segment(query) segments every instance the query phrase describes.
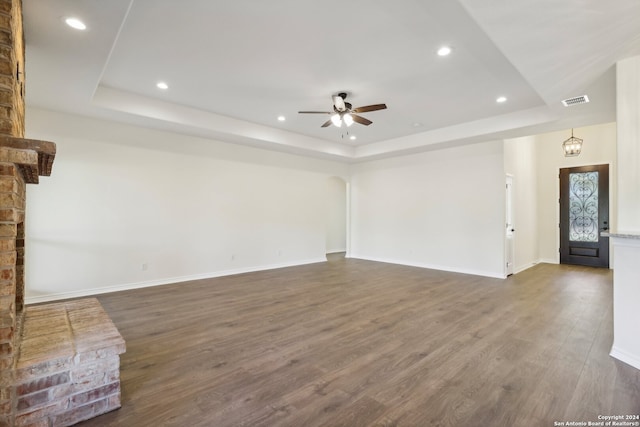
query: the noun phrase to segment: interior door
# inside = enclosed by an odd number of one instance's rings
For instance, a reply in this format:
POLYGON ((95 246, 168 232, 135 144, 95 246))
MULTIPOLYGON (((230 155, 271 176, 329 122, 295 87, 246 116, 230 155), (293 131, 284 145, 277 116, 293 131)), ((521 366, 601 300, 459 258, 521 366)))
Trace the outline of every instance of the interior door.
POLYGON ((515 250, 514 233, 515 231, 513 221, 514 223, 513 206, 513 177, 507 174, 506 181, 506 210, 505 215, 506 219, 505 238, 505 253, 506 275, 508 276, 514 274, 514 254, 515 250))
POLYGON ((600 267, 609 267, 609 239, 600 235, 602 231, 609 230, 609 194, 608 165, 597 165, 571 168, 560 169, 560 263, 565 264, 571 264, 600 267))

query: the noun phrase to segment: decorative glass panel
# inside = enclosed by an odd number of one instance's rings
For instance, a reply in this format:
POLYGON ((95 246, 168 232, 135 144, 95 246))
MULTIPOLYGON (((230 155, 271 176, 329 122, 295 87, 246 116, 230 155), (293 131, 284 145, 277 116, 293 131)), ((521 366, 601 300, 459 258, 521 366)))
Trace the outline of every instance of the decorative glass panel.
POLYGON ((569 237, 570 241, 592 242, 598 242, 598 172, 576 173, 569 173, 569 237))

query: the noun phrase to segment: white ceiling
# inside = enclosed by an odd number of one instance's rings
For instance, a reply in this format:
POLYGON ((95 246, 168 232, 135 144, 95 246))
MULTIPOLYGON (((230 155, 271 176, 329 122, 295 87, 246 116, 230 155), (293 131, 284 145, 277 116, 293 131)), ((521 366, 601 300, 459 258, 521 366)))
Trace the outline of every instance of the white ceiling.
POLYGON ((570 128, 615 120, 615 62, 640 53, 640 0, 398 0, 327 0, 320 2, 293 0, 182 0, 23 0, 27 63, 27 105, 126 122, 164 130, 271 149, 352 162, 441 147, 570 128), (354 107, 385 102, 389 109, 361 114, 374 122, 368 127, 356 124, 349 128, 319 127, 329 116, 297 114, 297 110, 332 110, 331 94, 345 91, 354 107), (76 31, 63 24, 67 16, 77 16, 87 23, 87 31, 76 31), (592 102, 567 108, 561 105, 562 99, 587 94, 592 102), (447 58, 435 53, 444 44, 454 50, 447 58), (168 82, 169 90, 155 88, 158 81, 168 82), (507 103, 495 103, 498 96, 508 97, 507 103), (346 130, 358 140, 349 140, 346 130))

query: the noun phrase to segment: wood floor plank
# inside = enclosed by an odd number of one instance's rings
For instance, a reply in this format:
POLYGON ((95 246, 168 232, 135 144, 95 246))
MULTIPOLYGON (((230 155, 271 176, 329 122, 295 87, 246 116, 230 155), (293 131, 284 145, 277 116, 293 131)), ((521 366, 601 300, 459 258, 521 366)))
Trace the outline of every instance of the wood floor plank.
POLYGON ((127 352, 121 356, 122 409, 79 424, 83 426, 387 426, 548 426, 562 420, 595 421, 597 414, 640 413, 640 372, 608 356, 612 340, 612 274, 604 269, 541 264, 504 280, 365 261, 332 256, 329 262, 102 295, 98 297, 127 342, 127 352))
POLYGON ((325 419, 319 418, 310 423, 309 426, 322 426, 345 427, 364 427, 368 426, 378 418, 380 414, 384 413, 385 409, 384 405, 367 396, 366 395, 349 405, 337 409, 333 415, 325 419))

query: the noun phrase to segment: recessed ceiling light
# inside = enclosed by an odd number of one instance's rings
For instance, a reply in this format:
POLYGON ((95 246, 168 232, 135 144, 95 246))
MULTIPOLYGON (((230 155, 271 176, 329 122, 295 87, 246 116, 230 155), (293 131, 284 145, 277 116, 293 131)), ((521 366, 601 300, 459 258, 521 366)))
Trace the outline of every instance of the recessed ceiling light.
POLYGON ((352 141, 357 139, 355 135, 351 135, 349 139, 352 140, 352 141))
POLYGON ((498 103, 503 103, 507 101, 507 98, 503 96, 501 96, 496 99, 497 104, 498 103))
POLYGON ((69 26, 75 29, 80 30, 84 30, 87 28, 85 24, 79 19, 74 17, 69 17, 65 19, 65 23, 69 26))
POLYGON ((157 88, 164 90, 168 89, 169 86, 168 85, 166 82, 161 82, 163 81, 156 83, 157 88))
POLYGON ((438 49, 437 54, 440 56, 446 56, 450 54, 452 50, 449 46, 442 46, 442 47, 438 49))
POLYGON ((283 122, 286 120, 286 117, 281 115, 282 116, 278 116, 277 120, 283 122))

